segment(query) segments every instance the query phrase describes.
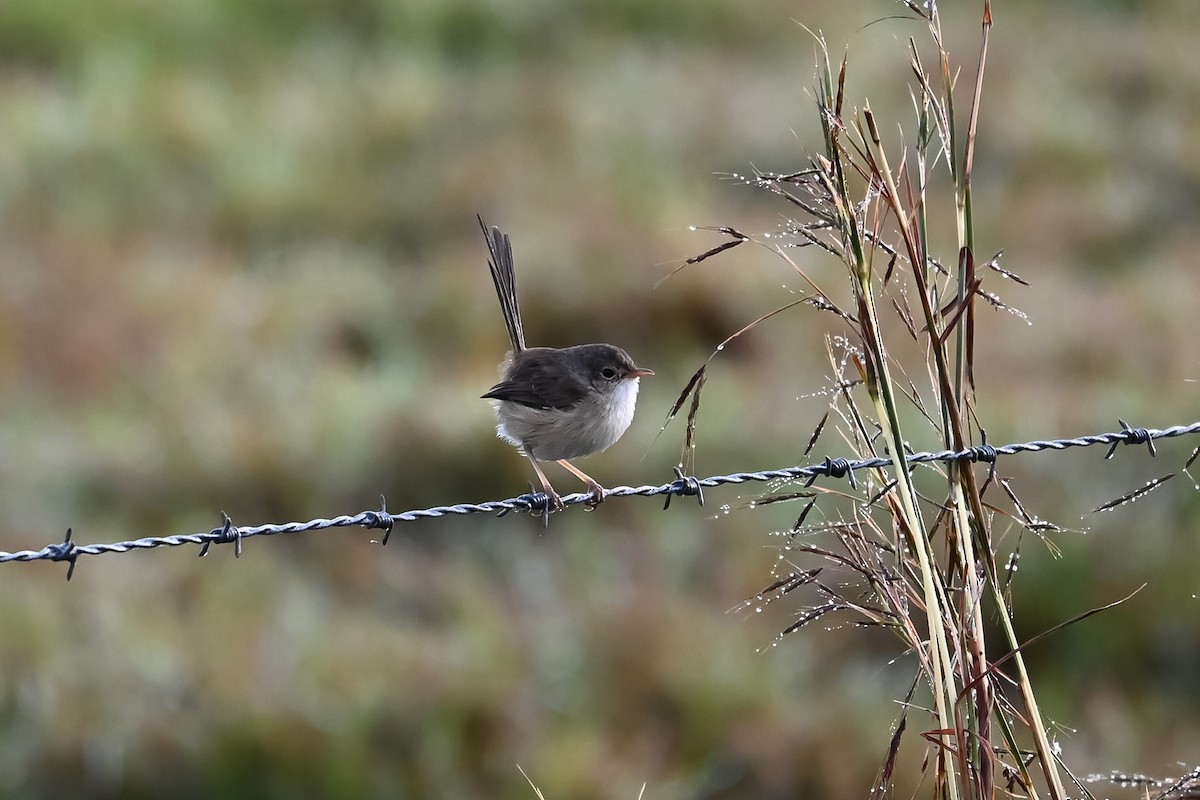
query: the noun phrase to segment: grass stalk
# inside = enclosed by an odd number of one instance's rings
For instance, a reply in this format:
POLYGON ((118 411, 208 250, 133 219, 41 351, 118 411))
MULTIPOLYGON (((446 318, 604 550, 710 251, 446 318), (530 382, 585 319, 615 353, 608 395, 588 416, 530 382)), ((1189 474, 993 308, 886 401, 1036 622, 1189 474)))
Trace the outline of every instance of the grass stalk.
MULTIPOLYGON (((835 411, 849 428, 843 435, 864 457, 876 455, 876 428, 892 464, 890 474, 873 476, 886 487, 850 516, 860 522, 813 529, 835 531, 843 553, 804 543, 795 548, 864 576, 872 605, 843 588, 817 582, 824 602, 814 620, 831 608, 856 609, 874 624, 888 625, 915 655, 931 700, 932 727, 923 740, 932 743, 935 795, 949 800, 994 798, 1001 773, 1030 797, 1066 798, 1059 770, 1021 654, 997 566, 984 494, 973 463, 959 462, 944 472, 945 500, 934 504, 918 485, 920 473, 907 469, 904 406, 911 403, 939 434, 945 447, 962 450, 985 436, 974 421, 974 305, 982 280, 976 269, 972 173, 992 17, 990 0, 984 0, 982 34, 965 128, 958 123, 954 100, 955 75, 936 4, 906 4, 926 22, 941 74, 935 81, 924 67, 916 41, 910 41, 910 63, 914 76, 915 143, 887 144, 869 101, 849 116, 845 110, 846 57, 834 71, 824 41, 819 37, 818 107, 824 148, 806 169, 786 175, 759 175, 757 183, 786 199, 805 215, 789 226, 797 245, 837 256, 849 273, 851 290, 845 310, 783 248, 776 249, 815 290, 813 306, 834 313, 852 329, 857 345, 850 354, 870 403, 865 408, 848 388, 836 393, 835 411), (890 305, 925 355, 932 409, 928 409, 915 386, 905 387, 895 376, 911 372, 894 360, 886 310, 890 305), (949 177, 957 239, 954 269, 948 269, 931 254, 929 221, 936 199, 933 182, 944 171, 949 177), (989 600, 1008 646, 1024 709, 1020 715, 994 690, 997 666, 986 650, 989 600), (1042 781, 1034 779, 1016 726, 1026 726, 1042 781), (879 500, 891 523, 883 525, 865 514, 879 500), (892 280, 905 282, 908 291, 890 293, 892 280), (889 148, 902 154, 893 165, 889 148), (887 270, 876 269, 886 256, 887 270), (893 275, 898 263, 904 278, 893 275)), ((904 725, 899 726, 882 775, 889 775, 904 725)))

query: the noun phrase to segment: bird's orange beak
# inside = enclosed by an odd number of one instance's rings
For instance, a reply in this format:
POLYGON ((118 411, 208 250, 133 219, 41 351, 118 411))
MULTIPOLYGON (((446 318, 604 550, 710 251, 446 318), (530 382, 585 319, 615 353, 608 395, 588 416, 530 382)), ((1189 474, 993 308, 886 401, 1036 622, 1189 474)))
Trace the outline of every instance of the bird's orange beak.
POLYGON ((655 374, 653 370, 642 368, 636 368, 628 373, 627 377, 638 378, 652 376, 655 374))

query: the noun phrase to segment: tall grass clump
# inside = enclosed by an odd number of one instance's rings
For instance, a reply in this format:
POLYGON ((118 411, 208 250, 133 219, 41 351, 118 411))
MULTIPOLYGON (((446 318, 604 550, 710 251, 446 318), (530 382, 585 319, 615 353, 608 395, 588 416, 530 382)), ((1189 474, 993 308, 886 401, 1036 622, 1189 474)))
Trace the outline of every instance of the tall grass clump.
MULTIPOLYGON (((758 600, 808 596, 805 607, 787 634, 832 614, 855 614, 855 621, 891 630, 917 669, 871 796, 888 796, 902 748, 924 748, 925 779, 935 798, 989 798, 1008 791, 1016 796, 1065 798, 1064 779, 1089 796, 1056 757, 1014 629, 1010 600, 1012 570, 1000 554, 993 532, 999 525, 1040 534, 1041 523, 1027 514, 991 464, 964 461, 909 470, 903 456, 914 449, 964 449, 987 443, 985 432, 975 413, 974 345, 979 307, 1007 308, 988 285, 1021 279, 976 253, 972 169, 991 27, 991 4, 984 0, 977 54, 966 70, 956 65, 944 40, 937 4, 905 2, 906 12, 922 19, 929 40, 907 42, 913 119, 898 125, 877 118, 868 99, 855 108, 846 99, 847 58, 835 66, 821 35, 815 96, 822 134, 821 152, 811 154, 805 167, 790 173, 757 173, 746 180, 785 201, 790 211, 781 233, 757 238, 730 227, 719 229, 732 240, 691 260, 702 260, 749 241, 772 248, 811 289, 798 303, 836 316, 836 329, 825 340, 834 379, 830 407, 808 446, 833 431, 857 458, 889 457, 892 464, 844 487, 781 491, 757 502, 799 501, 805 508, 786 535, 781 572, 758 600), (832 257, 849 278, 827 291, 812 269, 832 257), (931 229, 950 230, 939 214, 953 215, 954 252, 936 252, 931 229)), ((692 397, 684 453, 691 452, 706 364, 676 403, 676 412, 692 397)))

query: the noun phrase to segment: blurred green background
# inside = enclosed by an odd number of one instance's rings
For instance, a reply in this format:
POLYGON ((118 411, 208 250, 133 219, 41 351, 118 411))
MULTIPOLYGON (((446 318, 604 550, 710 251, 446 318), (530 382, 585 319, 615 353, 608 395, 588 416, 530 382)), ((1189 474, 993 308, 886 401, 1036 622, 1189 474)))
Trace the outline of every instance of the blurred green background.
MULTIPOLYGON (((816 48, 801 22, 850 55, 849 104, 869 98, 888 136, 911 126, 906 39, 927 34, 892 2, 680 0, 191 1, 4 0, 0 19, 0 550, 42 547, 72 525, 81 543, 211 529, 225 510, 242 525, 360 512, 386 495, 391 510, 514 496, 531 478, 526 463, 495 437, 485 392, 506 344, 474 213, 512 233, 531 343, 618 342, 658 375, 644 382, 638 420, 617 446, 583 465, 606 485, 667 482, 683 437, 678 422, 654 438, 681 386, 722 338, 806 289, 768 250, 747 245, 655 285, 684 259, 723 240, 688 226, 728 224, 751 233, 775 231, 792 209, 717 173, 799 169, 820 141, 810 93, 816 48)), ((709 491, 707 507, 624 499, 555 516, 548 531, 526 515, 426 521, 399 527, 385 550, 359 529, 247 541, 244 554, 177 549, 84 559, 69 585, 60 564, 0 566, 0 795, 7 797, 533 797, 517 765, 552 798, 660 798, 862 798, 881 762, 913 664, 884 632, 814 626, 769 647, 800 605, 785 600, 756 615, 741 604, 767 583, 795 506, 746 507, 762 486, 709 491)), ((1030 290, 989 278, 988 287, 1030 316, 982 312, 977 363, 981 416, 993 443, 1114 430, 1117 416, 1150 428, 1194 421, 1200 365, 1200 51, 1200 11, 1192 0, 997 3, 975 179, 980 250, 1034 283, 1030 290)), ((1088 510, 1182 464, 1194 440, 1103 458, 1099 450, 1000 461, 1029 511, 1072 530, 1050 537, 1062 555, 1027 537, 1014 593, 1022 638, 1149 584, 1135 599, 1035 646, 1029 664, 1066 762, 1079 774, 1120 770, 1169 775, 1200 760, 1200 543, 1195 485, 1184 475, 1141 502, 1098 517, 1088 510)), ((795 464, 828 401, 824 334, 841 332, 831 316, 800 307, 728 347, 711 369, 700 420, 699 475, 795 464)), ((974 71, 980 7, 945 3, 947 42, 962 69, 959 103, 974 71)), ((911 791, 923 753, 913 720, 896 786, 911 791)), ((806 250, 795 255, 830 290, 845 285, 837 265, 806 250)), ((937 447, 925 429, 912 429, 914 448, 937 447)), ((817 453, 845 455, 828 432, 817 453)))

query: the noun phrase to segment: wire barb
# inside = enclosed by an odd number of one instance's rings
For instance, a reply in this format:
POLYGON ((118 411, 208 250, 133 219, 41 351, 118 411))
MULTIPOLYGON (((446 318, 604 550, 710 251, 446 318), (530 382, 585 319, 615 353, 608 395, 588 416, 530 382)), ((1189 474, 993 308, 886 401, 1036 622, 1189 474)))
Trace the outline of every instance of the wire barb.
POLYGON ((981 430, 981 444, 970 448, 970 453, 966 458, 972 463, 986 462, 989 466, 986 482, 990 484, 995 478, 996 468, 999 454, 998 450, 987 442, 987 435, 986 430, 981 430))
POLYGON ((394 526, 394 519, 387 511, 386 498, 381 493, 380 498, 380 509, 377 511, 371 511, 365 512, 366 518, 362 525, 369 529, 380 529, 384 530, 384 536, 379 542, 383 547, 387 544, 394 526))
POLYGON ((1105 456, 1106 460, 1111 459, 1114 455, 1118 445, 1122 443, 1129 445, 1145 443, 1152 458, 1156 455, 1156 450, 1151 433, 1147 428, 1131 428, 1124 420, 1118 419, 1124 439, 1113 441, 1105 456))
MULTIPOLYGON (((547 493, 533 490, 531 486, 531 491, 509 501, 503 501, 502 506, 496 515, 498 517, 503 517, 514 511, 526 510, 535 516, 540 516, 543 521, 543 528, 548 530, 549 516, 554 510, 550 497, 547 493)), ((575 498, 591 498, 591 493, 587 494, 570 495, 565 498, 559 498, 564 505, 587 501, 575 498)))
POLYGON ((672 467, 677 479, 670 484, 671 491, 667 494, 663 508, 664 512, 669 508, 672 498, 676 496, 684 497, 697 496, 700 507, 704 506, 703 488, 697 477, 685 475, 680 464, 672 467))
POLYGON ((854 465, 846 459, 842 458, 831 459, 827 455, 820 466, 820 472, 813 472, 804 485, 806 488, 812 485, 821 473, 835 479, 847 478, 852 488, 857 490, 857 483, 853 473, 854 465))
POLYGON ((208 553, 212 543, 226 543, 233 542, 235 546, 235 557, 240 558, 242 550, 242 533, 241 529, 233 525, 231 517, 226 513, 222 511, 222 527, 212 529, 203 544, 199 557, 204 558, 208 553))
POLYGON ((55 545, 51 545, 47 548, 50 552, 47 558, 53 561, 65 561, 69 562, 68 572, 66 577, 67 581, 71 580, 77 563, 77 559, 79 554, 77 546, 72 542, 73 528, 68 528, 63 542, 55 545))
MULTIPOLYGON (((235 526, 228 515, 222 514, 223 526, 201 533, 148 537, 123 542, 75 545, 70 528, 63 542, 50 544, 38 550, 0 551, 0 562, 69 561, 68 580, 72 575, 79 556, 188 545, 202 545, 201 555, 205 555, 212 543, 235 543, 235 555, 240 555, 242 540, 254 536, 286 534, 355 526, 385 530, 384 544, 396 522, 411 522, 421 519, 481 513, 498 513, 499 517, 516 510, 541 514, 548 525, 550 499, 544 493, 532 492, 515 498, 416 509, 397 514, 388 513, 382 496, 380 509, 326 519, 242 527, 235 526)), ((826 457, 820 464, 698 478, 681 474, 683 469, 676 469, 676 479, 664 485, 620 486, 607 490, 604 497, 696 496, 703 501, 702 489, 731 484, 795 480, 810 485, 818 476, 847 477, 855 486, 853 473, 863 469, 888 469, 893 462, 886 456, 851 461, 826 457)), ((1118 444, 1147 444, 1151 456, 1155 455, 1154 441, 1200 433, 1200 422, 1160 429, 1131 428, 1122 421, 1122 431, 1088 435, 1070 439, 1039 440, 996 447, 986 444, 959 450, 909 453, 905 459, 910 469, 923 463, 964 461, 989 463, 993 469, 998 456, 1059 450, 1103 444, 1110 446, 1109 457, 1118 444)), ((586 503, 593 495, 588 491, 561 497, 564 506, 586 503)), ((1139 497, 1164 481, 1158 480, 1134 493, 1139 497)), ((894 480, 873 500, 877 500, 895 485, 894 480)))

